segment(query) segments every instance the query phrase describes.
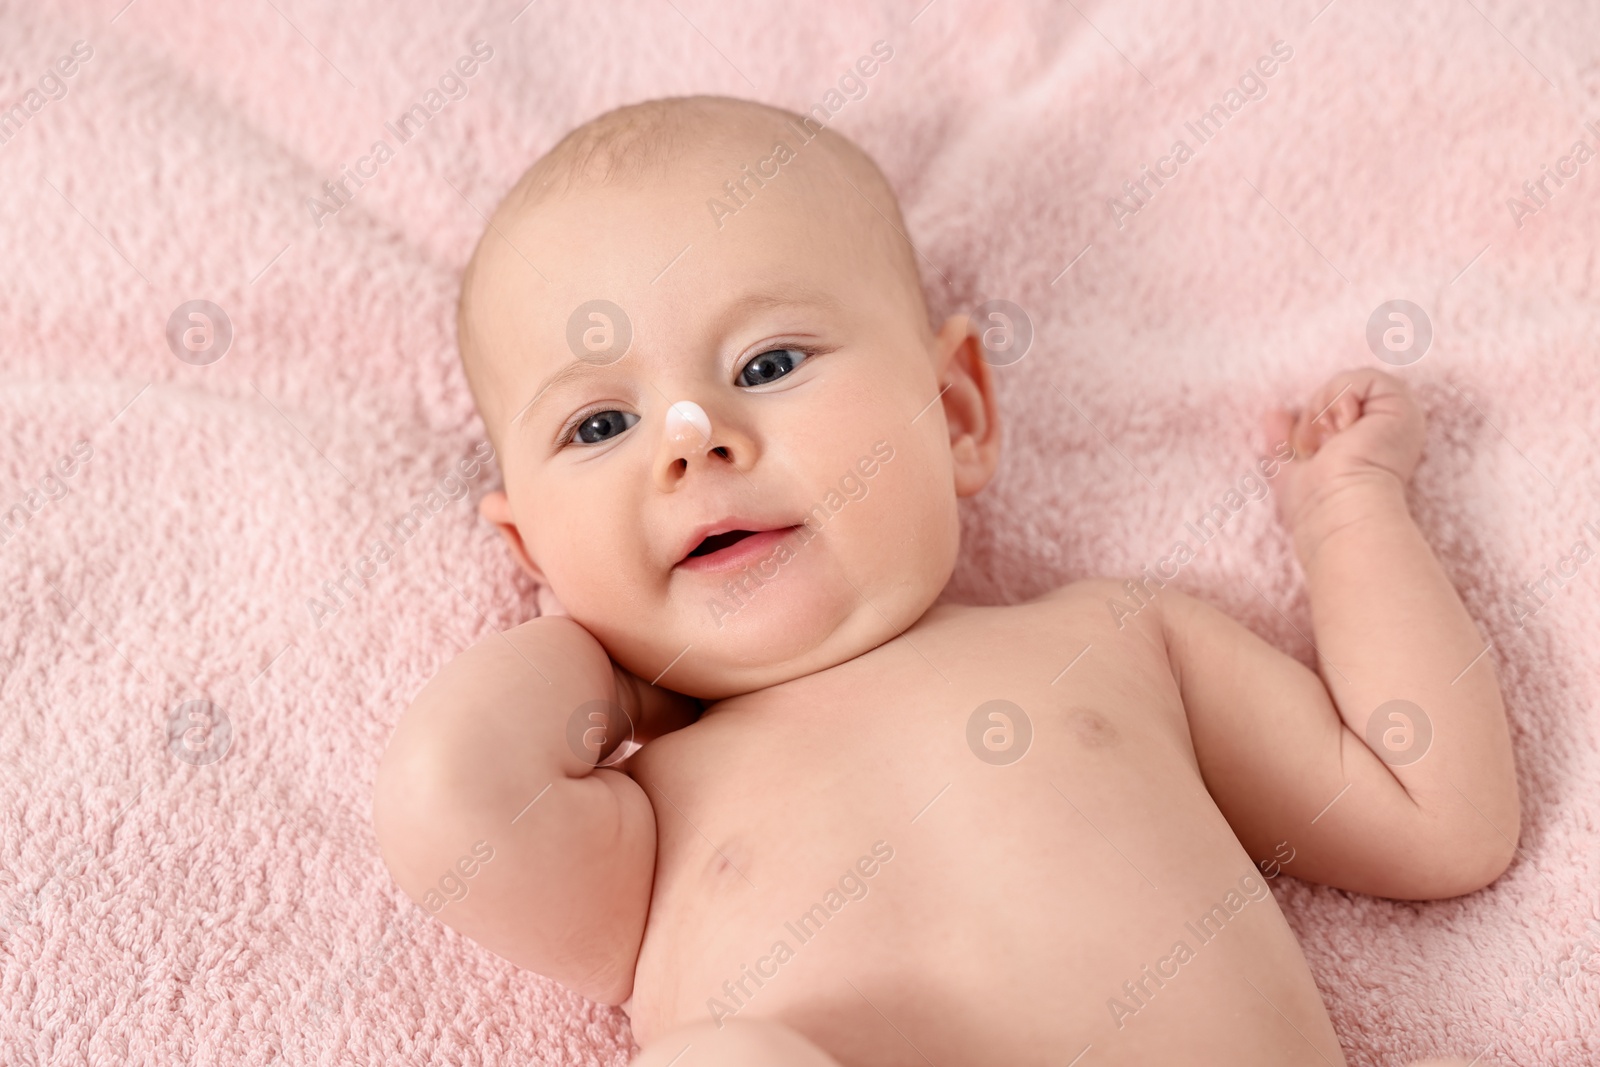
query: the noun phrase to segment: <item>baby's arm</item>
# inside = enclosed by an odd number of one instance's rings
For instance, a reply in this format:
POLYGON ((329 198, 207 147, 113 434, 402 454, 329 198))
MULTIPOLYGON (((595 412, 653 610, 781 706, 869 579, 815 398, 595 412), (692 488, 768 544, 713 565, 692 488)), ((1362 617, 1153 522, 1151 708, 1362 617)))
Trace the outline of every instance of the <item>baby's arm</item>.
POLYGON ((1282 869, 1305 879, 1384 896, 1427 899, 1469 892, 1494 880, 1508 865, 1518 837, 1520 812, 1502 698, 1484 640, 1407 509, 1405 487, 1422 451, 1422 415, 1399 380, 1372 369, 1339 374, 1320 390, 1296 421, 1281 414, 1275 428, 1293 442, 1298 458, 1280 475, 1279 504, 1307 579, 1320 678, 1213 608, 1183 594, 1162 593, 1162 622, 1206 785, 1254 859, 1294 856, 1282 869))
POLYGON ((619 704, 633 721, 640 742, 692 720, 695 702, 641 682, 614 665, 593 635, 568 617, 537 618, 468 648, 429 681, 397 726, 376 778, 373 821, 384 859, 401 889, 447 924, 512 962, 561 982, 593 1000, 616 1005, 629 996, 649 904, 655 856, 655 815, 646 794, 625 772, 594 765, 606 761, 628 734, 628 723, 612 722, 605 709, 619 704), (569 742, 572 714, 586 704, 579 732, 592 722, 605 730, 605 743, 596 756, 569 742))

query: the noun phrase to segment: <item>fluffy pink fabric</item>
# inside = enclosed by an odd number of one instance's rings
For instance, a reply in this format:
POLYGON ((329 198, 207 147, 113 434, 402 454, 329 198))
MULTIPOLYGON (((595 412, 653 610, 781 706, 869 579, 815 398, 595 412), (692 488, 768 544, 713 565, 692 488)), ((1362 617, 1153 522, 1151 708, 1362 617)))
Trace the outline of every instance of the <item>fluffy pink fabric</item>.
MULTIPOLYGON (((1007 437, 1003 473, 964 513, 966 547, 950 596, 1003 603, 1085 576, 1137 573, 1249 472, 1269 404, 1300 401, 1332 371, 1375 361, 1364 330, 1379 303, 1405 297, 1432 316, 1432 349, 1404 369, 1432 418, 1412 506, 1483 629, 1508 699, 1526 811, 1523 845, 1510 872, 1486 892, 1442 903, 1399 903, 1276 880, 1352 1061, 1366 1067, 1452 1050, 1493 1063, 1580 1065, 1600 1058, 1596 625, 1600 504, 1594 494, 1600 160, 1533 202, 1523 190, 1600 123, 1600 16, 1593 4, 1304 2, 1034 5, 939 0, 815 9, 771 1, 734 11, 706 0, 618 5, 398 5, 94 0, 46 13, 27 3, 3 5, 0 104, 25 103, 0 150, 3 497, 17 531, 1 545, 0 1060, 9 1063, 624 1063, 626 1019, 479 950, 404 898, 379 862, 369 824, 372 774, 393 723, 428 675, 468 643, 535 611, 534 593, 470 505, 493 475, 449 479, 482 436, 456 362, 452 315, 460 271, 486 215, 526 164, 574 124, 622 102, 707 90, 810 108, 881 38, 895 53, 833 121, 877 157, 901 192, 937 316, 1001 296, 1026 308, 1038 333, 1028 357, 998 373, 1007 437), (232 349, 204 367, 174 359, 163 333, 175 307, 211 299, 231 318, 232 349), (168 723, 184 701, 212 699, 232 734, 222 758, 193 765, 172 756, 168 723), (407 144, 386 129, 481 38, 494 53, 407 144), (1280 40, 1294 51, 1206 144, 1186 130, 1280 40), (347 206, 315 223, 305 203, 383 138, 396 150, 347 206), (1122 188, 1181 139, 1195 151, 1135 213, 1122 188), (94 51, 69 77, 26 100, 80 38, 94 51), (1561 566, 1575 572, 1542 608, 1523 589, 1561 566), (403 542, 388 526, 421 501, 424 518, 403 542)), ((1304 582, 1268 501, 1247 501, 1177 579, 1309 662, 1304 582)), ((221 750, 221 719, 183 740, 205 759, 221 750)))

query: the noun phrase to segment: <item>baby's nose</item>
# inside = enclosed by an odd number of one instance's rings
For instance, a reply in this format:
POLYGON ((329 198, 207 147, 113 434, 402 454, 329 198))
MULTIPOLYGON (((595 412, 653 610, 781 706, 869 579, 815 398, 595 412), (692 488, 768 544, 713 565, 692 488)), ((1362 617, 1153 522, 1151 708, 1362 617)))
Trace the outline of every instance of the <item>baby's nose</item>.
POLYGON ((679 483, 691 467, 701 467, 713 456, 736 466, 735 453, 747 461, 750 450, 748 440, 731 426, 713 427, 709 416, 703 407, 694 401, 680 400, 668 405, 663 423, 661 444, 655 460, 655 476, 659 486, 669 491, 679 483))

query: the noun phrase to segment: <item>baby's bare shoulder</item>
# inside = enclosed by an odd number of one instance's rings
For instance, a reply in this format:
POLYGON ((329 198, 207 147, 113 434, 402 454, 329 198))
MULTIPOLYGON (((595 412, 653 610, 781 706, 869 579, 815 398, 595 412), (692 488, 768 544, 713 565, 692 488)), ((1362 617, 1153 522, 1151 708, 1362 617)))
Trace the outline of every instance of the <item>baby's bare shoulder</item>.
POLYGON ((1149 673, 1170 670, 1171 665, 1161 617, 1160 597, 1135 598, 1128 592, 1126 579, 1097 577, 1074 581, 1014 604, 983 608, 947 607, 930 612, 920 624, 960 631, 962 640, 975 648, 989 643, 1028 655, 1085 654, 1103 667, 1149 673))
POLYGON ((1093 603, 1103 611, 1105 599, 1125 598, 1126 592, 1123 579, 1112 577, 1091 577, 1072 581, 1043 593, 1024 603, 1028 604, 1063 601, 1093 603))
POLYGON ((1134 644, 1163 646, 1159 591, 1140 590, 1132 580, 1113 577, 1092 577, 1071 582, 1014 605, 1015 608, 1058 620, 1063 623, 1102 634, 1105 638, 1131 638, 1134 644))
POLYGON ((1183 704, 1167 643, 1160 596, 1146 598, 1135 612, 1124 578, 1096 577, 1072 582, 1026 600, 996 608, 963 609, 952 617, 949 643, 929 642, 928 653, 958 688, 988 690, 1001 686, 1020 704, 1079 723, 1106 722, 1133 735, 1151 727, 1178 743, 1179 750, 1190 750, 1183 704))

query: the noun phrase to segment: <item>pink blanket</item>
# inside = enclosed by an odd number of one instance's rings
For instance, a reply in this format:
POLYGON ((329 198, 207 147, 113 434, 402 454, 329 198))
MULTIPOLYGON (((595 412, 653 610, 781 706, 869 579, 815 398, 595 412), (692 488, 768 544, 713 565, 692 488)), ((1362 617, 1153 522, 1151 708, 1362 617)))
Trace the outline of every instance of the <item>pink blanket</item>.
POLYGON ((0 3, 0 468, 0 761, 0 1062, 624 1064, 630 1044, 625 1017, 512 967, 447 930, 391 884, 370 833, 369 786, 391 726, 428 675, 465 645, 536 611, 536 596, 471 505, 494 476, 456 359, 452 318, 459 273, 485 217, 525 165, 572 125, 614 105, 653 96, 715 91, 833 113, 830 121, 876 156, 901 192, 937 316, 1002 297, 1026 309, 1035 332, 1030 352, 999 372, 1007 449, 999 481, 964 511, 965 552, 949 596, 993 604, 1090 575, 1138 573, 1219 501, 1229 517, 1177 579, 1310 662, 1304 582, 1270 506, 1244 482, 1265 442, 1259 416, 1349 365, 1389 366, 1413 382, 1432 419, 1412 506, 1480 624, 1507 696, 1526 811, 1523 845, 1504 879, 1464 900, 1407 904, 1274 880, 1353 1063, 1367 1067, 1452 1050, 1491 1064, 1587 1065, 1600 1059, 1600 774, 1596 726, 1600 487, 1594 478, 1600 320, 1600 14, 1591 3, 1178 2, 787 4, 501 2, 460 5, 72 1, 57 9, 0 3), (850 71, 881 40, 893 53, 868 79, 850 71), (1374 311, 1396 299, 1422 309, 1400 324, 1374 311))

